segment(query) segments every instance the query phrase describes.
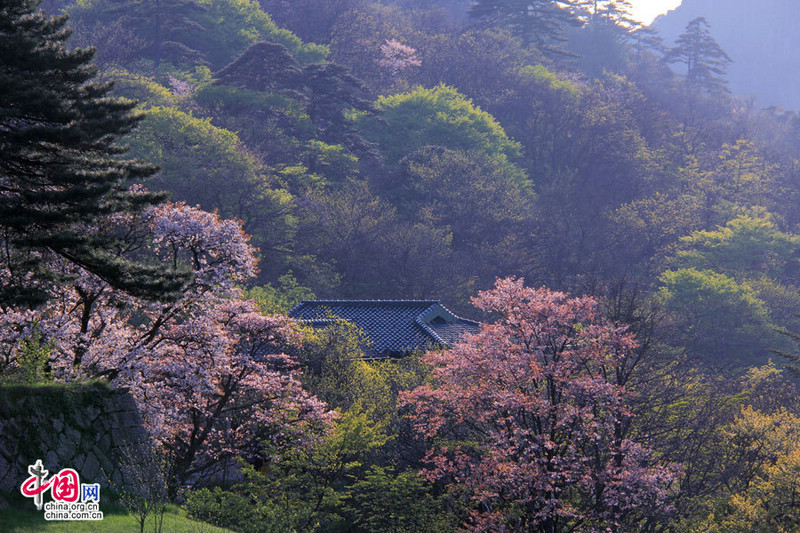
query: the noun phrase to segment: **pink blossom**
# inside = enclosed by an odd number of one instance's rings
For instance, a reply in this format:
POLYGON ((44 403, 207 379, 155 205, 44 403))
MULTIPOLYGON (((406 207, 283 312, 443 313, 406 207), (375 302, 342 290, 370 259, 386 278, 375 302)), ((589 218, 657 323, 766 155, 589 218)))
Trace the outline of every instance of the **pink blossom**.
POLYGON ((194 276, 179 298, 168 303, 141 300, 110 287, 102 280, 75 266, 54 260, 50 266, 72 280, 71 285, 54 288, 47 306, 36 310, 0 309, 0 360, 13 367, 21 339, 30 338, 35 327, 52 347, 50 363, 55 379, 68 381, 99 377, 108 379, 114 386, 128 388, 136 398, 145 424, 154 438, 172 458, 171 479, 174 491, 183 481, 231 456, 254 457, 262 453, 264 439, 282 446, 310 446, 328 430, 332 415, 324 404, 303 390, 297 377, 297 364, 280 349, 298 338, 287 318, 262 316, 253 302, 240 300, 238 285, 257 273, 257 260, 240 223, 179 203, 155 207, 140 216, 124 215, 111 218, 106 229, 120 236, 119 255, 165 262, 170 268, 190 270, 194 276))
POLYGON ((571 298, 562 293, 524 287, 522 279, 499 279, 494 289, 481 293, 473 302, 478 308, 500 316, 496 323, 484 325, 479 333, 468 337, 449 350, 426 354, 426 361, 434 366, 432 383, 405 394, 402 401, 413 410, 410 416, 418 435, 429 443, 427 477, 453 479, 465 487, 478 505, 468 528, 478 531, 541 530, 568 528, 587 521, 616 527, 627 513, 660 506, 676 473, 672 467, 659 465, 642 446, 618 437, 618 425, 628 414, 623 397, 623 390, 605 377, 611 368, 637 346, 632 334, 601 319, 592 298, 571 298), (445 446, 450 439, 460 445, 445 446))
POLYGON ((421 66, 422 62, 416 55, 416 49, 406 45, 395 39, 390 39, 380 46, 382 57, 377 61, 379 66, 387 69, 392 76, 396 76, 402 71, 413 67, 417 67, 421 66))

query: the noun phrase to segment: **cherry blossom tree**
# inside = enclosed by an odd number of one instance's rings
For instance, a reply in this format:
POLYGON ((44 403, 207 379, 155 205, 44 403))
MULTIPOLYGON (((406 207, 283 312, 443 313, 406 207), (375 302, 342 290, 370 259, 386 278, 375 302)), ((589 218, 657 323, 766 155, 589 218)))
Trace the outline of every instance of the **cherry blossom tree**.
POLYGON ((0 310, 0 357, 6 366, 14 366, 13 354, 19 344, 38 330, 52 348, 50 362, 51 375, 61 382, 104 377, 114 386, 127 388, 136 397, 145 425, 168 458, 168 483, 171 498, 188 479, 230 466, 233 457, 255 458, 261 455, 267 440, 279 447, 311 445, 327 431, 332 417, 325 404, 302 389, 296 363, 280 351, 280 347, 298 340, 287 317, 260 315, 254 302, 242 300, 238 285, 257 273, 257 258, 238 220, 223 220, 217 215, 181 203, 156 206, 139 213, 113 215, 102 230, 116 234, 119 245, 116 253, 192 274, 178 298, 165 302, 141 299, 114 288, 92 274, 54 256, 49 266, 70 283, 53 286, 47 306, 26 311, 10 308, 0 310))
POLYGON ((377 62, 379 66, 385 68, 391 76, 395 77, 402 72, 413 67, 418 67, 423 64, 416 54, 417 50, 395 39, 390 39, 380 46, 381 57, 377 62))
POLYGON ((480 310, 501 315, 497 323, 484 325, 479 333, 468 336, 450 350, 428 353, 425 360, 434 367, 431 384, 417 388, 403 397, 417 433, 429 442, 427 478, 439 479, 468 494, 474 502, 467 526, 474 531, 616 531, 644 512, 661 505, 677 472, 673 465, 658 465, 647 448, 622 436, 619 426, 630 415, 625 405, 625 391, 613 382, 613 371, 636 346, 635 338, 624 329, 603 321, 592 298, 571 298, 563 293, 524 287, 522 279, 506 278, 472 301, 480 310))

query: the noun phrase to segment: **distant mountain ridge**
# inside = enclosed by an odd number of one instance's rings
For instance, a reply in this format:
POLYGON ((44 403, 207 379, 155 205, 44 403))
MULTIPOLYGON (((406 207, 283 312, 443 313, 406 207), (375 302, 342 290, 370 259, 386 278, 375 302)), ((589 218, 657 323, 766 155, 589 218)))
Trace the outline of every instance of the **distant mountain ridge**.
POLYGON ((672 46, 676 37, 684 31, 687 22, 702 15, 709 22, 712 35, 734 61, 727 71, 733 94, 755 96, 760 107, 779 106, 795 111, 800 110, 800 3, 796 0, 683 0, 682 5, 655 20, 654 26, 664 38, 666 46, 672 46))

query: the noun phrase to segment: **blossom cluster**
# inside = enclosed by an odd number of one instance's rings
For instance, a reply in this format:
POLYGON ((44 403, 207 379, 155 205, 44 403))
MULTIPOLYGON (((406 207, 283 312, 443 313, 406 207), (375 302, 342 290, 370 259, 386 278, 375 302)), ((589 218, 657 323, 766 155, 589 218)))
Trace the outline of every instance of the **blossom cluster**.
POLYGON ((49 367, 54 379, 69 381, 100 377, 109 380, 112 385, 129 389, 137 401, 144 420, 153 437, 171 457, 171 481, 178 484, 219 464, 224 457, 260 455, 265 440, 292 446, 310 445, 328 430, 332 416, 325 405, 300 387, 296 362, 280 350, 298 339, 287 317, 262 316, 253 302, 241 300, 237 286, 257 273, 257 258, 240 223, 181 203, 170 203, 148 209, 143 215, 119 215, 109 218, 106 230, 119 237, 118 253, 167 265, 168 269, 191 271, 192 277, 178 298, 166 302, 150 301, 130 296, 77 266, 53 259, 51 267, 70 283, 53 287, 47 305, 31 310, 0 308, 0 371, 19 363, 15 359, 21 343, 36 331, 51 349, 49 367))
POLYGON ((392 76, 397 76, 400 72, 413 67, 418 67, 422 65, 421 60, 417 57, 415 48, 406 45, 395 39, 390 39, 380 46, 381 58, 377 60, 378 65, 388 70, 392 76))
POLYGON ((479 309, 501 316, 495 324, 488 324, 449 350, 427 354, 426 361, 434 366, 432 383, 404 395, 417 433, 429 442, 427 478, 432 479, 453 479, 467 489, 478 504, 471 523, 475 530, 551 530, 557 524, 603 523, 616 525, 624 515, 637 510, 653 509, 662 504, 676 473, 669 465, 657 465, 646 448, 623 437, 618 428, 628 415, 623 389, 608 377, 637 343, 630 333, 601 319, 592 298, 570 298, 561 292, 524 287, 521 279, 499 279, 494 289, 481 293, 473 302, 479 309))

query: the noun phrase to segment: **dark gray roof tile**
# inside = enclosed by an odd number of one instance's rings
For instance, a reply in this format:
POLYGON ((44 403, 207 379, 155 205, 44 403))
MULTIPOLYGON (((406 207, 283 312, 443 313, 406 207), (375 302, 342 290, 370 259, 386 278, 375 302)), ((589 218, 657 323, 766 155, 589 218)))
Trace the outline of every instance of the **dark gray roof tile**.
POLYGON ((479 323, 457 317, 437 301, 431 300, 316 300, 302 302, 289 312, 289 316, 316 327, 322 327, 333 318, 343 319, 355 324, 372 342, 370 357, 379 357, 406 353, 417 350, 425 350, 437 345, 450 346, 465 332, 478 332, 479 323))

